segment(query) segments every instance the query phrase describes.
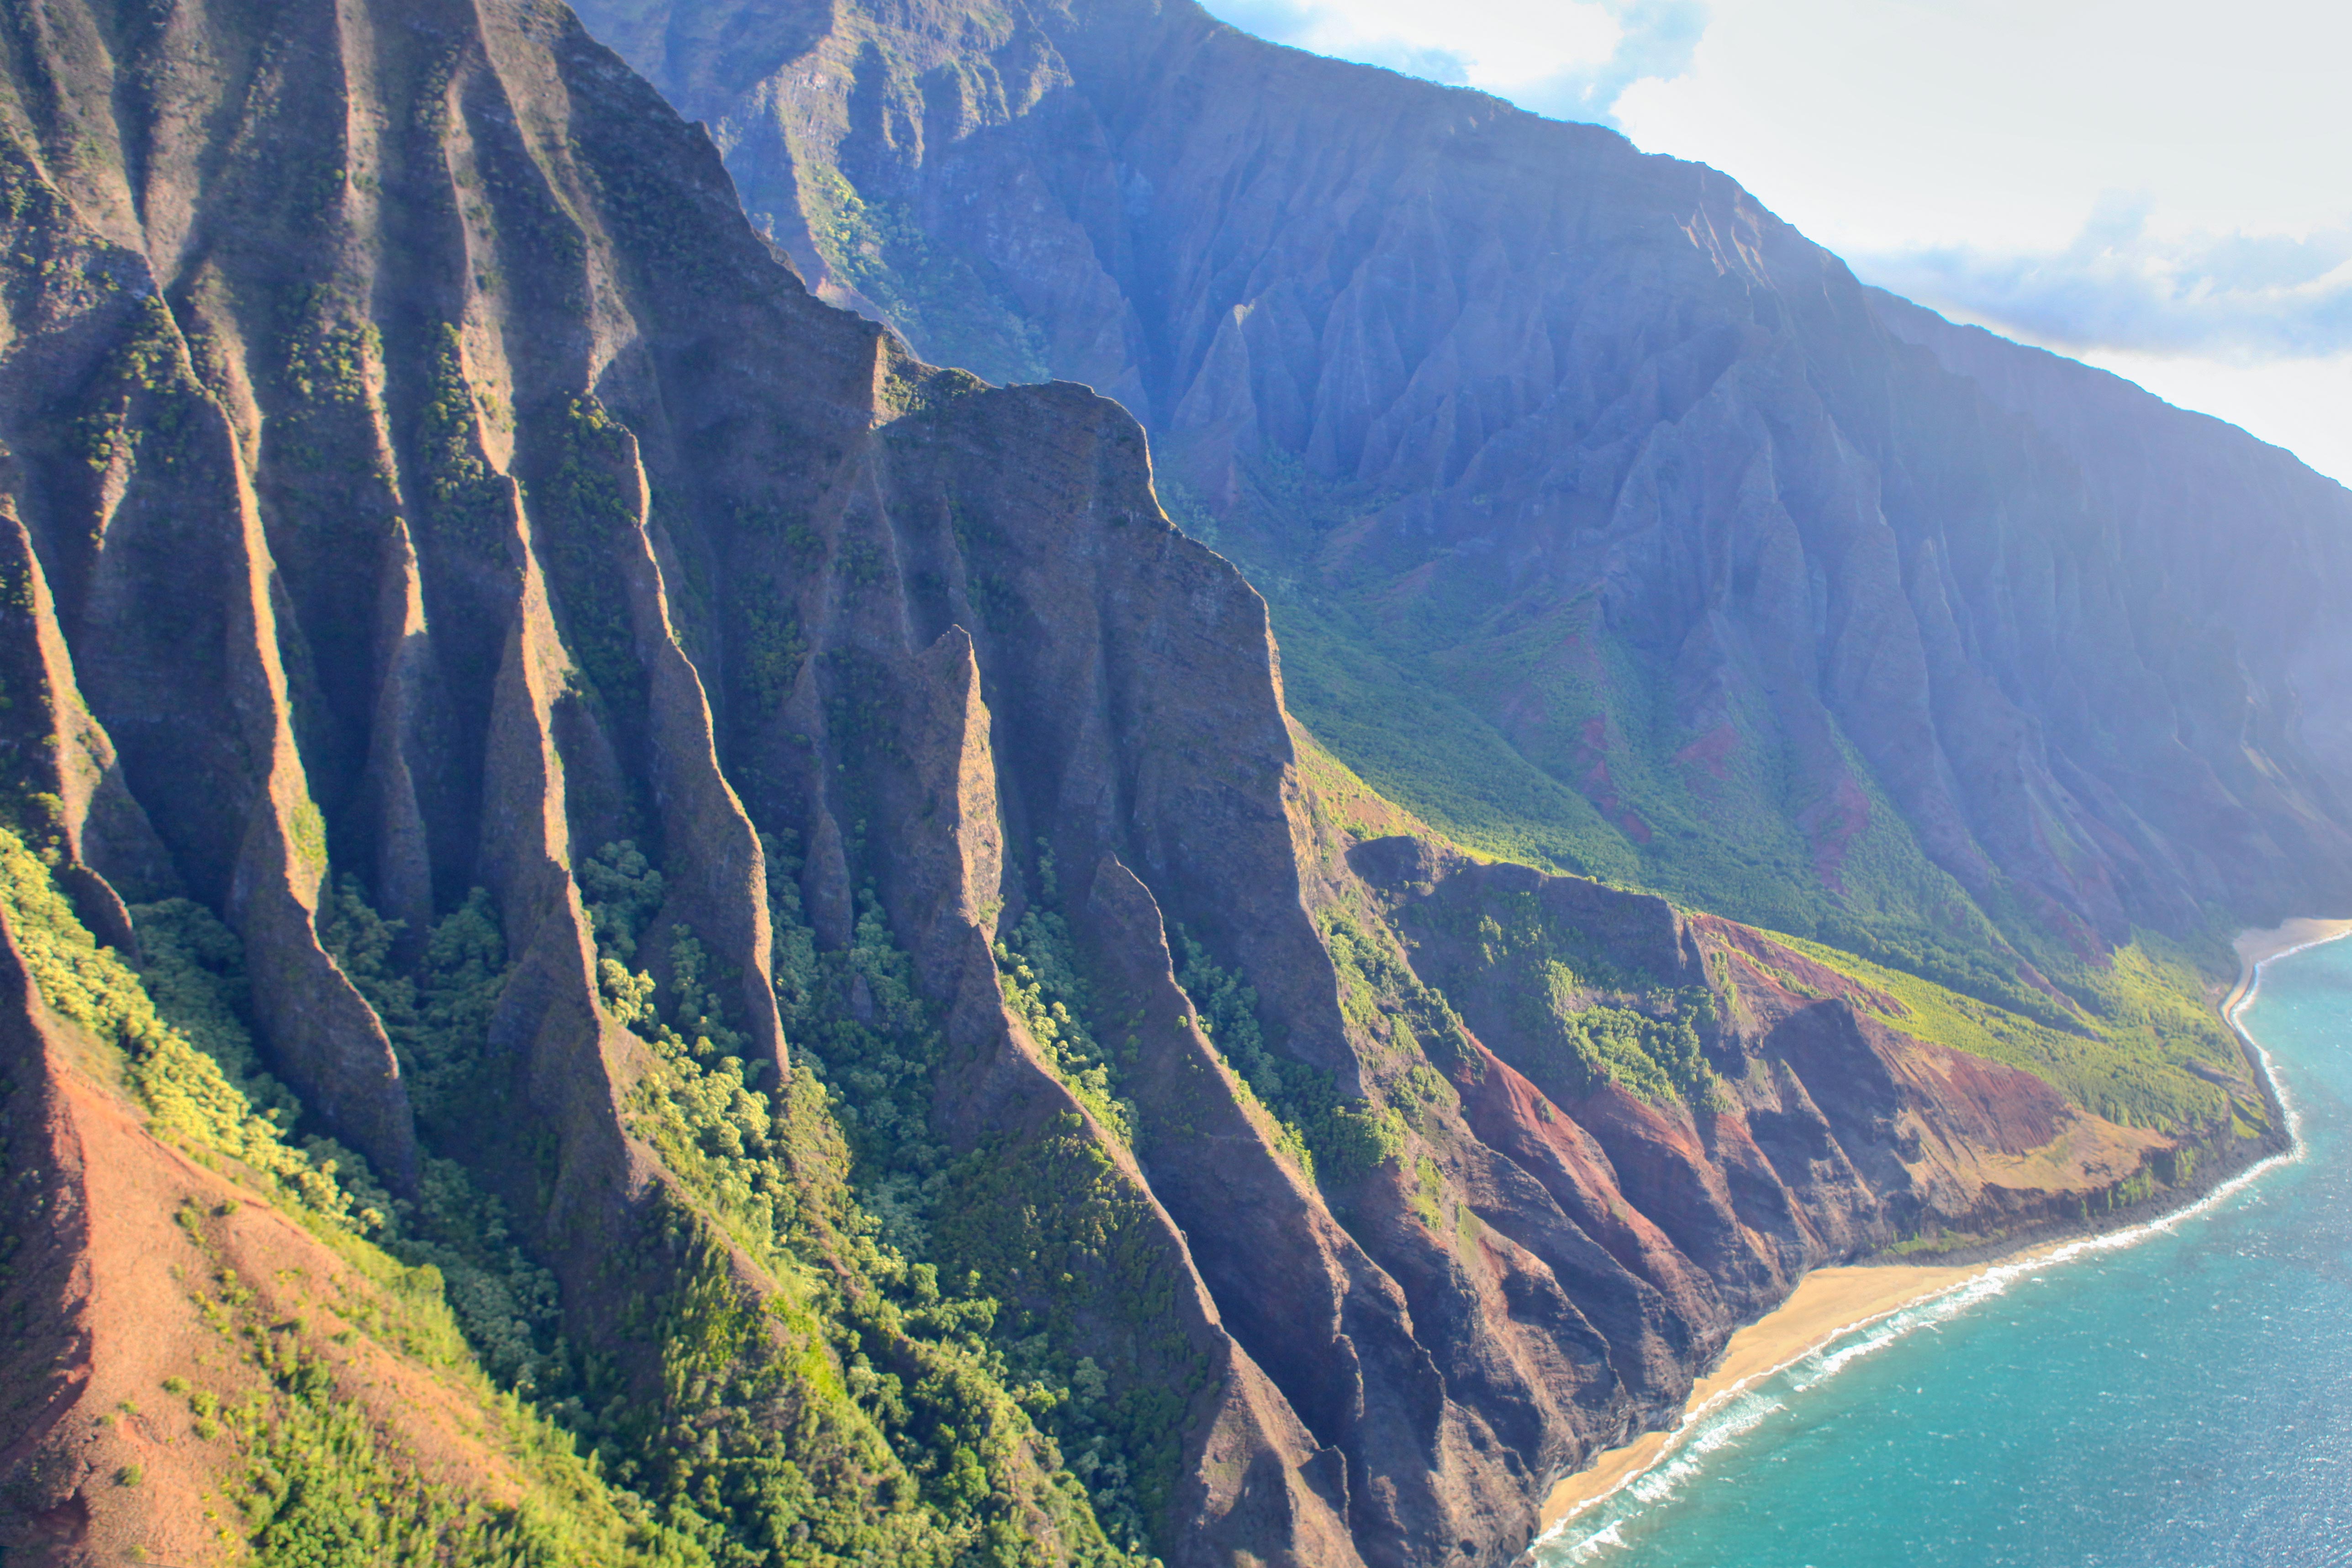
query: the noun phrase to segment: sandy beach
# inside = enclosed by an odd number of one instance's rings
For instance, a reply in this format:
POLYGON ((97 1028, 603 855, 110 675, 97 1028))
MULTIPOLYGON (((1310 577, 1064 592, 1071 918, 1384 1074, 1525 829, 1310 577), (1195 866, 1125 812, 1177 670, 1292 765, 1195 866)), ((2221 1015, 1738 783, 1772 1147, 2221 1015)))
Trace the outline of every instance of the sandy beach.
MULTIPOLYGON (((1788 1363, 1853 1329, 1956 1287, 1993 1265, 1977 1264, 1940 1267, 1874 1266, 1830 1268, 1807 1274, 1786 1303, 1733 1336, 1717 1370, 1697 1384, 1685 1407, 1683 1424, 1741 1385, 1788 1363)), ((1591 1468, 1560 1480, 1548 1496, 1540 1513, 1544 1531, 1656 1465, 1674 1440, 1674 1432, 1654 1432, 1601 1456, 1591 1468)), ((2352 935, 2352 921, 2297 918, 2268 930, 2244 931, 2233 944, 2242 963, 2239 980, 2221 1006, 2226 1018, 2242 1003, 2263 963, 2310 946, 2352 935)))
POLYGON ((2352 920, 2296 918, 2270 930, 2243 931, 2232 944, 2242 962, 2241 976, 2222 1008, 2226 1018, 2240 1003, 2252 982, 2258 965, 2269 960, 2352 934, 2352 920))
MULTIPOLYGON (((1795 1360, 1852 1329, 1937 1294, 1982 1272, 1983 1265, 1936 1267, 1840 1267, 1819 1269, 1805 1276, 1789 1300, 1763 1319, 1735 1332, 1717 1368, 1696 1384, 1685 1407, 1685 1421, 1744 1384, 1795 1360)), ((1560 1480, 1547 1498, 1540 1515, 1545 1531, 1584 1505, 1606 1495, 1656 1463, 1674 1434, 1655 1431, 1601 1456, 1592 1468, 1560 1480)))

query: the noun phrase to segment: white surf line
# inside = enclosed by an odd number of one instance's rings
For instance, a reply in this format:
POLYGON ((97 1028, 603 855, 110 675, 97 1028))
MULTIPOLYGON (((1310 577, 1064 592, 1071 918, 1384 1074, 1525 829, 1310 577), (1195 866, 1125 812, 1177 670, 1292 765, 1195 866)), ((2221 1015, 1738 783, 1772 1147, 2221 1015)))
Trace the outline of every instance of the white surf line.
POLYGON ((1998 1298, 2018 1280, 2085 1256, 2125 1249, 2162 1235, 2224 1203, 2273 1171, 2301 1162, 2307 1154, 2301 1111, 2269 1053, 2245 1028, 2238 1016, 2258 995, 2263 970, 2271 963, 2352 935, 2341 931, 2281 951, 2258 961, 2241 983, 2242 994, 2226 1006, 2225 1020, 2240 1040, 2253 1052, 2284 1116, 2290 1147, 2253 1163, 2190 1204, 2126 1229, 2083 1238, 1998 1265, 1851 1325, 1769 1368, 1739 1380, 1685 1414, 1653 1460, 1567 1512, 1529 1548, 1565 1548, 1574 1562, 1587 1561, 1601 1546, 1624 1547, 1618 1520, 1578 1542, 1562 1540, 1572 1522, 1665 1468, 1696 1471, 1696 1463, 1682 1459, 1683 1449, 1696 1445, 1702 1455, 1752 1429, 1785 1405, 1771 1401, 1714 1431, 1708 1417, 1746 1395, 1749 1389, 1811 1362, 1821 1363, 1820 1373, 1796 1385, 1795 1392, 1808 1392, 1860 1359, 1921 1329, 1944 1323, 1985 1300, 1998 1298), (1864 1342, 1832 1352, 1831 1347, 1855 1335, 1865 1335, 1864 1342), (1869 1335, 1883 1325, 1891 1331, 1869 1335))

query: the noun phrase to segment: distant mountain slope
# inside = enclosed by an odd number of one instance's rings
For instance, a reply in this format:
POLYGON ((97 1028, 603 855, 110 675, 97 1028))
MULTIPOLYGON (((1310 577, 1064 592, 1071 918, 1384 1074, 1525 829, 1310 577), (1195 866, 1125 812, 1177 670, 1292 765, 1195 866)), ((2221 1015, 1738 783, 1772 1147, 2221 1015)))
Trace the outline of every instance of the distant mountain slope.
POLYGON ((2194 938, 2220 908, 2260 919, 2352 898, 2347 623, 2315 611, 2352 587, 2352 495, 2252 447, 2163 506, 2116 480, 2131 449, 2171 439, 2120 407, 2099 451, 1906 342, 1844 268, 1718 174, 1483 98, 1260 43, 1181 0, 965 0, 918 8, 776 0, 587 0, 582 13, 719 137, 749 209, 832 296, 893 321, 925 352, 1006 378, 1075 377, 1123 400, 1150 428, 1181 518, 1240 563, 1272 601, 1299 714, 1371 781, 1475 843, 1662 889, 1689 902, 1809 934, 2018 1003, 2046 979, 2089 1004, 2100 954, 2141 926, 2194 938))
MULTIPOLYGON (((1072 384, 992 389, 816 299, 742 218, 713 147, 560 5, 535 0, 52 0, 0 7, 0 1554, 16 1563, 817 1565, 1470 1567, 1517 1553, 1549 1479, 1677 1408, 1699 1367, 1809 1268, 1895 1245, 2011 1236, 2188 1192, 2279 1141, 2269 1106, 2179 953, 2154 938, 2109 954, 2083 1015, 2011 984, 2026 1015, 1648 894, 1465 856, 1327 755, 1285 710, 1285 681, 1385 679, 1336 633, 1285 659, 1258 593, 1162 513, 1142 429, 1118 405, 1072 384)), ((1331 492, 1240 425, 1199 426, 1201 478, 1318 518, 1331 492)), ((1377 516, 1323 542, 1390 572, 1416 536, 1377 516)), ((1486 784, 1442 754, 1407 779, 1486 784)))
POLYGON ((2340 696, 2352 689, 2352 636, 2346 636, 2336 551, 2352 521, 2352 491, 2222 420, 2174 407, 2119 376, 1942 318, 1882 289, 1865 290, 1876 313, 1896 337, 1927 347, 1945 368, 1969 380, 1993 403, 2025 420, 2063 451, 2082 476, 2090 500, 2180 584, 2193 584, 2217 606, 2217 620, 2251 648, 2255 668, 2284 670, 2284 711, 2263 715, 2266 728, 2292 728, 2335 781, 2352 777, 2352 708, 2340 696))

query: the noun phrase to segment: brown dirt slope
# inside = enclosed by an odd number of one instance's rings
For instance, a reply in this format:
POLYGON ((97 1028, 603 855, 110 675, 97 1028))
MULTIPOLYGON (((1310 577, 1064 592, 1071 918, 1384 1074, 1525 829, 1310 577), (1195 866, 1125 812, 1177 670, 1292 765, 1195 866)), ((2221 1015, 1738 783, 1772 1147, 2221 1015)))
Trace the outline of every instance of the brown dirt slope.
MULTIPOLYGON (((303 1471, 294 1431, 330 1405, 348 1423, 340 1438, 373 1448, 387 1514, 426 1489, 437 1495, 440 1528, 475 1531, 554 1494, 575 1503, 596 1497, 593 1479, 477 1372, 433 1281, 360 1243, 303 1226, 281 1209, 269 1182, 204 1151, 158 1135, 121 1084, 119 1057, 47 1009, 11 943, 0 939, 0 1073, 10 1179, 0 1222, 7 1245, 0 1317, 9 1327, 0 1375, 11 1396, 0 1421, 0 1548, 13 1563, 238 1561, 253 1500, 303 1471)), ((579 1543, 615 1551, 625 1531, 617 1513, 589 1507, 594 1529, 579 1543)))

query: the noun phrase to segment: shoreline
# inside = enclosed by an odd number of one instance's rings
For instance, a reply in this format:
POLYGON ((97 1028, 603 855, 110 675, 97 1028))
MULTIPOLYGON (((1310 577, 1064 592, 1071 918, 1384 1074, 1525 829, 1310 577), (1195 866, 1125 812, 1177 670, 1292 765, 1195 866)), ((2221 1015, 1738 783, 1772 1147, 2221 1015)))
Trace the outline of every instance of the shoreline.
POLYGON ((2242 931, 2232 944, 2241 959, 2241 976, 2221 1005, 2222 1016, 2236 1030, 2236 1014, 2252 1001, 2259 987, 2260 971, 2263 964, 2352 934, 2352 921, 2297 917, 2268 930, 2242 931))
POLYGON ((1733 1333, 1712 1371, 1696 1384, 1675 1426, 1643 1433, 1624 1446, 1602 1452, 1590 1468, 1561 1479, 1548 1493, 1539 1511, 1538 1540, 1559 1523, 1622 1489, 1664 1459, 1679 1436, 1715 1406, 1845 1334, 1966 1285, 1984 1272, 1984 1265, 1848 1265, 1810 1270, 1781 1306, 1733 1333))
POLYGON ((1836 1339, 1983 1279, 1996 1268, 2028 1267, 2043 1257, 2154 1225, 2168 1226, 2252 1180, 2274 1161, 2292 1160, 2302 1151, 2291 1108, 2284 1100, 2266 1054, 2239 1023, 2238 1016, 2259 994, 2262 969, 2277 959, 2352 935, 2352 921, 2296 918, 2271 929, 2243 931, 2231 944, 2242 963, 2237 982, 2217 1005, 2290 1134, 2287 1149, 2255 1160, 2150 1221, 2130 1215, 2123 1224, 2085 1238, 2055 1237, 2044 1233, 1988 1256, 1944 1264, 1855 1263, 1815 1269, 1803 1276, 1786 1301, 1762 1318, 1736 1331, 1710 1371, 1695 1384, 1673 1426, 1644 1433, 1596 1457, 1591 1466, 1555 1481, 1540 1503, 1538 1542, 1566 1521, 1608 1499, 1659 1465, 1707 1413, 1748 1386, 1804 1359, 1836 1339))

